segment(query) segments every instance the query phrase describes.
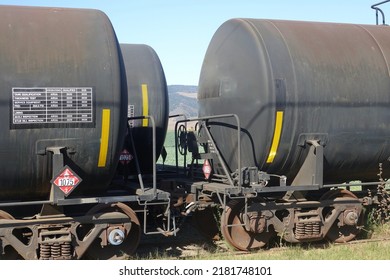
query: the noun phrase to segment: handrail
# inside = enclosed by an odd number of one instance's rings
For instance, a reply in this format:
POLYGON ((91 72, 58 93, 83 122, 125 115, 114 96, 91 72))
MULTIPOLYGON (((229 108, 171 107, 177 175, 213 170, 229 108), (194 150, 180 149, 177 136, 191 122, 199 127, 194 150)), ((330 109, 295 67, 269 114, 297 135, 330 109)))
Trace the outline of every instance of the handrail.
MULTIPOLYGON (((153 193, 156 198, 157 196, 157 179, 156 160, 157 162, 156 153, 156 127, 155 120, 153 116, 137 116, 133 117, 128 117, 128 121, 133 120, 145 119, 149 119, 151 121, 152 127, 152 136, 153 140, 152 144, 153 170, 153 193)), ((130 138, 136 163, 137 173, 138 173, 138 177, 142 191, 146 190, 144 188, 141 171, 139 167, 138 157, 136 153, 136 149, 132 135, 131 127, 129 127, 130 138)))
MULTIPOLYGON (((176 132, 176 129, 179 123, 186 122, 184 123, 195 121, 204 121, 208 122, 209 120, 213 120, 223 118, 234 118, 236 122, 237 128, 237 143, 238 173, 238 183, 239 187, 242 187, 241 164, 241 126, 239 117, 235 114, 221 114, 223 115, 208 116, 191 119, 180 120, 176 123, 175 130, 176 132)), ((225 174, 229 176, 229 180, 231 183, 231 179, 229 174, 225 174)), ((209 138, 210 136, 209 131, 208 133, 209 138)), ((217 147, 214 144, 215 148, 217 147)), ((231 185, 233 185, 232 182, 231 185)), ((219 150, 218 153, 219 155, 219 150)))
POLYGON ((388 2, 390 2, 390 0, 385 0, 387 1, 383 1, 379 3, 373 5, 370 7, 376 11, 376 25, 379 25, 379 21, 378 12, 380 12, 382 16, 382 24, 385 25, 386 25, 385 20, 385 16, 383 11, 379 8, 377 6, 384 4, 388 2))

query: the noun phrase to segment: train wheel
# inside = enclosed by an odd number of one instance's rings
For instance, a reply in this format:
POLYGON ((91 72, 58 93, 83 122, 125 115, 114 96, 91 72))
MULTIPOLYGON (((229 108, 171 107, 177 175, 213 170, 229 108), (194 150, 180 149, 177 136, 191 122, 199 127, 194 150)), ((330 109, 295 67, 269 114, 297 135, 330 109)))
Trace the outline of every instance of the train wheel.
POLYGON ((117 203, 110 205, 98 205, 92 208, 86 215, 91 215, 95 214, 97 215, 106 213, 111 212, 121 212, 128 216, 131 227, 125 238, 121 244, 115 245, 101 246, 101 242, 100 238, 96 239, 90 246, 85 254, 87 259, 126 259, 133 255, 136 250, 138 246, 140 241, 141 231, 140 223, 135 212, 131 208, 126 205, 122 203, 117 203))
POLYGON ((250 222, 249 230, 243 226, 244 222, 243 218, 244 212, 244 201, 233 200, 228 203, 226 207, 226 211, 223 212, 221 220, 221 232, 224 238, 230 245, 239 250, 244 251, 259 249, 265 246, 269 241, 274 234, 274 229, 267 229, 264 221, 258 216, 257 218, 253 219, 254 223, 250 222))
POLYGON ((204 208, 206 209, 200 210, 196 210, 193 214, 192 218, 195 226, 203 236, 209 239, 215 240, 219 240, 220 238, 219 233, 218 222, 216 218, 216 214, 215 211, 216 209, 209 207, 204 208))
MULTIPOLYGON (((5 249, 5 254, 0 254, 0 260, 16 260, 21 258, 17 251, 12 248, 11 246, 7 246, 5 249)), ((14 220, 14 217, 8 213, 4 211, 0 210, 0 221, 1 219, 10 220, 14 220)))
MULTIPOLYGON (((362 219, 361 210, 351 208, 345 215, 345 220, 341 222, 338 218, 333 224, 329 230, 326 236, 330 241, 337 243, 343 243, 348 242, 354 239, 360 231, 360 227, 363 223, 362 219), (353 218, 350 220, 355 220, 354 218, 358 216, 358 222, 353 221, 348 224, 348 217, 353 218)), ((342 188, 341 190, 332 190, 324 194, 319 200, 333 200, 341 197, 355 199, 359 202, 358 198, 351 192, 342 188)), ((334 208, 330 208, 325 211, 324 217, 326 221, 326 217, 330 216, 335 210, 334 208)))

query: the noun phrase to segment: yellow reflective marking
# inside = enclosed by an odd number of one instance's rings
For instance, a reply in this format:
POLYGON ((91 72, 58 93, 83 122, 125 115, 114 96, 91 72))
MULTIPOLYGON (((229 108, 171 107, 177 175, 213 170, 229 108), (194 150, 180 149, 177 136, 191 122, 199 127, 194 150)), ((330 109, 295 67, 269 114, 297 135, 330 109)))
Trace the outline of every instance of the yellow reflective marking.
POLYGON ((110 109, 103 109, 102 112, 102 122, 101 133, 100 146, 100 150, 98 162, 98 167, 105 167, 106 165, 108 149, 109 140, 110 126, 110 109))
POLYGON ((279 145, 281 135, 283 119, 283 111, 277 111, 276 116, 275 127, 272 144, 271 147, 270 152, 267 159, 267 163, 272 163, 276 155, 277 150, 279 145))
MULTIPOLYGON (((149 115, 149 111, 148 94, 148 88, 147 84, 143 84, 141 85, 142 95, 143 113, 143 116, 147 116, 149 115)), ((147 119, 143 119, 142 124, 143 127, 147 127, 149 122, 149 120, 147 119)))

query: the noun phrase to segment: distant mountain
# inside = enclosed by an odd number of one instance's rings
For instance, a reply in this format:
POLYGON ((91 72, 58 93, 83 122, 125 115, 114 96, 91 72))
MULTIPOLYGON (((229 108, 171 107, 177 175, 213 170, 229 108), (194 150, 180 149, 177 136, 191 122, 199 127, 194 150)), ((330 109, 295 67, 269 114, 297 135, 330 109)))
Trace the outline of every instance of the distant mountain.
MULTIPOLYGON (((197 94, 198 88, 197 86, 179 85, 168 85, 169 105, 169 116, 178 115, 184 115, 188 118, 196 118, 198 114, 198 109, 197 94)), ((175 122, 182 118, 170 118, 168 128, 170 130, 174 129, 175 122)))
POLYGON ((177 85, 169 85, 168 88, 169 101, 170 115, 183 114, 189 117, 196 117, 198 113, 198 109, 197 94, 198 88, 197 86, 177 85))

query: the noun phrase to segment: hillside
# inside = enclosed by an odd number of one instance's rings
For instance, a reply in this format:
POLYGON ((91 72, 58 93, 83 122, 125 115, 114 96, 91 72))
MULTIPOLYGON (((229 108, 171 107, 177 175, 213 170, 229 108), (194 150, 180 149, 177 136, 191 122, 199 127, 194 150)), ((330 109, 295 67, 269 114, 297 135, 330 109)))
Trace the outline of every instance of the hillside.
MULTIPOLYGON (((168 85, 169 105, 169 116, 176 115, 184 115, 188 118, 192 118, 197 117, 198 111, 197 92, 198 88, 197 86, 177 85, 168 85)), ((181 118, 170 118, 168 128, 169 130, 173 130, 175 122, 181 118)))
POLYGON ((176 85, 169 85, 168 88, 170 115, 184 114, 188 117, 196 117, 198 112, 197 94, 198 86, 176 85))

